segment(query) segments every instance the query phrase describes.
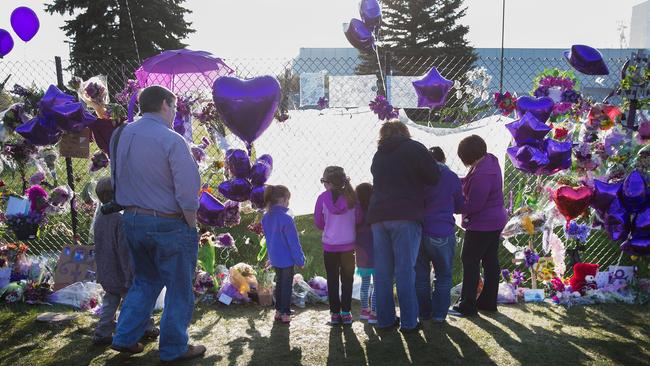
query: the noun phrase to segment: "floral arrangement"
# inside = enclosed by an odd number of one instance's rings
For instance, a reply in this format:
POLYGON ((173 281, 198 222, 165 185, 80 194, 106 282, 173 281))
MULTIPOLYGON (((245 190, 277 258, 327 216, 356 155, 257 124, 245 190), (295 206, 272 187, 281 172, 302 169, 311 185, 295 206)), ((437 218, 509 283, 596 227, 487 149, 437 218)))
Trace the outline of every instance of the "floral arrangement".
POLYGON ((90 173, 91 172, 95 172, 100 170, 109 166, 110 162, 108 155, 101 151, 99 151, 92 155, 91 162, 89 168, 90 173))
POLYGON ((2 121, 5 127, 10 131, 12 131, 20 125, 30 120, 32 116, 26 112, 24 103, 17 103, 10 106, 9 108, 2 112, 2 121))
POLYGON ((463 85, 458 81, 455 82, 454 87, 457 90, 456 95, 457 99, 463 99, 463 94, 469 97, 470 102, 480 99, 482 101, 487 101, 489 98, 489 86, 492 79, 492 75, 490 75, 485 67, 480 67, 466 71, 464 78, 467 82, 463 85))
POLYGON ((524 250, 524 263, 527 269, 528 268, 533 268, 534 265, 537 264, 540 258, 538 254, 536 252, 529 248, 528 248, 524 250))
POLYGON ((224 222, 226 227, 232 227, 240 224, 241 218, 240 213, 239 202, 233 201, 227 201, 224 205, 224 222))
POLYGON ((15 95, 24 100, 23 108, 25 113, 32 115, 37 115, 39 107, 39 103, 42 98, 44 94, 44 91, 33 87, 27 88, 20 86, 22 85, 15 84, 10 92, 15 95))
POLYGON ((84 82, 79 77, 74 77, 71 82, 71 87, 76 90, 80 100, 81 100, 94 110, 99 118, 110 118, 110 115, 107 110, 107 106, 109 102, 109 95, 105 76, 95 76, 84 82))
POLYGON ((399 109, 394 108, 383 95, 378 95, 375 99, 369 103, 370 109, 378 116, 379 120, 387 121, 399 117, 399 109))
POLYGON ((324 97, 320 97, 317 102, 317 107, 320 111, 329 107, 329 102, 328 98, 324 97))
POLYGON ((116 101, 124 107, 127 107, 130 102, 132 97, 139 92, 140 89, 137 81, 132 79, 128 79, 124 88, 124 89, 115 95, 116 101))
POLYGON ((43 215, 49 206, 48 199, 48 193, 39 185, 33 185, 25 191, 25 195, 26 195, 30 202, 30 212, 37 213, 43 215))
POLYGON ((216 236, 215 245, 220 248, 225 248, 230 249, 235 248, 235 240, 230 233, 223 233, 216 236))
POLYGON ((23 243, 9 243, 0 247, 0 268, 13 267, 14 264, 19 254, 24 254, 28 251, 28 246, 23 243))
POLYGON ((572 220, 569 225, 565 229, 565 234, 568 239, 576 240, 581 243, 586 243, 588 239, 591 232, 591 226, 589 225, 579 224, 572 220))
POLYGON ((498 93, 494 93, 494 102, 495 106, 500 113, 505 116, 509 116, 516 108, 516 101, 517 97, 509 92, 501 93, 496 92, 498 93))
POLYGON ((572 71, 561 70, 556 68, 551 69, 546 69, 539 74, 534 80, 534 90, 530 93, 536 97, 550 97, 555 102, 551 116, 551 121, 555 122, 564 119, 570 114, 576 106, 581 110, 585 108, 581 103, 584 100, 578 90, 578 81, 575 75, 572 71))

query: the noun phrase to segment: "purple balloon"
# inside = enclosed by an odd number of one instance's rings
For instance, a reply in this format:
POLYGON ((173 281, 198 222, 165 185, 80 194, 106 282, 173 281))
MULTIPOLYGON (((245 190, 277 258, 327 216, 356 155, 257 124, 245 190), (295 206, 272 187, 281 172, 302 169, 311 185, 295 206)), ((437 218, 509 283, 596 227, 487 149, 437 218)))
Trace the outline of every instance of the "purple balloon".
POLYGON ((22 6, 15 9, 14 10, 11 15, 10 20, 12 27, 16 34, 25 42, 30 41, 38 32, 40 25, 39 19, 34 11, 27 7, 22 6))
POLYGON ((76 133, 80 132, 90 124, 96 121, 98 119, 93 115, 85 110, 83 103, 78 102, 73 103, 67 103, 53 106, 51 109, 51 116, 59 128, 65 132, 76 133))
POLYGON ((219 192, 225 197, 230 200, 239 202, 243 202, 249 199, 252 189, 251 185, 246 179, 237 178, 222 182, 218 187, 219 192))
POLYGON ((522 96, 517 99, 516 107, 517 115, 521 119, 527 112, 531 112, 540 122, 545 123, 549 118, 551 114, 553 109, 554 103, 553 99, 546 97, 537 98, 530 96, 522 96))
POLYGON ((265 186, 259 186, 253 188, 250 195, 250 200, 254 209, 262 209, 265 207, 264 196, 265 186))
POLYGON ((647 206, 637 214, 634 220, 633 229, 633 237, 637 237, 650 238, 650 206, 647 206))
POLYGON ((563 170, 571 168, 572 144, 570 141, 566 142, 561 142, 551 139, 546 139, 544 144, 549 161, 548 164, 540 169, 540 173, 543 174, 551 175, 563 170))
POLYGON ((200 197, 200 205, 197 211, 197 221, 204 225, 219 227, 224 227, 224 205, 219 202, 213 195, 203 190, 200 197))
POLYGON ((273 165, 273 159, 271 155, 267 154, 263 154, 256 160, 261 161, 262 161, 268 164, 272 169, 273 165))
POLYGON ((609 183, 598 180, 594 180, 594 191, 592 199, 590 206, 598 211, 602 212, 606 212, 609 208, 613 200, 617 198, 619 192, 623 182, 609 183))
POLYGON ((620 198, 622 203, 625 208, 632 212, 638 212, 643 208, 646 202, 647 192, 646 182, 643 176, 639 171, 636 170, 631 172, 624 181, 620 193, 620 198))
POLYGON ((0 58, 2 58, 8 54, 10 53, 14 46, 14 42, 12 37, 10 33, 3 29, 0 29, 0 58))
POLYGON ((255 186, 260 186, 266 183, 266 182, 270 176, 272 171, 272 167, 265 162, 258 160, 251 168, 250 177, 251 183, 255 186))
POLYGON ((250 173, 251 166, 250 165, 250 160, 248 154, 244 150, 238 149, 231 149, 226 152, 226 163, 230 172, 237 178, 248 178, 250 173))
POLYGON ((378 27, 381 23, 381 8, 377 0, 362 0, 360 4, 360 14, 361 18, 366 26, 371 31, 378 27))
POLYGON ((40 113, 49 118, 54 116, 54 112, 52 112, 52 108, 55 106, 67 103, 75 103, 76 101, 74 97, 63 92, 54 85, 50 85, 44 95, 41 99, 38 104, 40 113))
POLYGON ((263 76, 247 80, 243 80, 232 77, 220 77, 213 83, 213 98, 215 106, 225 125, 237 136, 246 143, 248 147, 269 127, 273 119, 281 99, 281 88, 277 79, 271 76, 263 76))
POLYGON ((570 51, 564 51, 564 56, 571 66, 578 71, 587 75, 608 75, 609 71, 607 66, 604 61, 601 53, 595 48, 585 45, 573 45, 570 51))
POLYGON ((15 131, 23 137, 28 142, 34 145, 41 146, 46 146, 56 144, 61 137, 62 131, 59 130, 54 122, 39 115, 31 120, 17 127, 15 131))
POLYGON ((550 127, 544 123, 540 122, 532 113, 528 112, 522 117, 510 123, 506 124, 506 128, 510 131, 515 141, 518 145, 529 144, 535 144, 541 142, 544 137, 551 131, 550 127))
POLYGON ((436 68, 432 67, 426 75, 422 79, 411 82, 418 96, 418 108, 435 108, 444 105, 448 93, 454 83, 450 80, 448 80, 441 76, 436 68))
POLYGON ((650 255, 650 238, 637 238, 633 235, 631 239, 628 240, 621 245, 621 250, 631 255, 641 256, 650 255))
POLYGON ((626 239, 629 235, 630 229, 630 215, 626 209, 623 206, 618 198, 613 200, 604 218, 605 219, 604 224, 605 229, 611 240, 617 241, 626 239))
POLYGON ((525 145, 523 146, 514 146, 507 149, 508 156, 513 164, 516 168, 527 173, 535 174, 543 167, 550 163, 547 154, 534 146, 525 145))
POLYGON ((357 19, 352 19, 349 24, 347 24, 344 30, 345 35, 348 40, 354 47, 363 52, 374 52, 375 48, 375 42, 374 37, 371 31, 361 20, 357 19))

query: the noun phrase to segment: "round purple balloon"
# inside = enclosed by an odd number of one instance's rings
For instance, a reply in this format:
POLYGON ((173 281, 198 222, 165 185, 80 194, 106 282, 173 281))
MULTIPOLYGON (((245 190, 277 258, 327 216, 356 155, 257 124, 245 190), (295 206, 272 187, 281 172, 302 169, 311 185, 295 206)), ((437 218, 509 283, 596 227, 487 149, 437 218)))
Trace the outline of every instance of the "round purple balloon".
POLYGON ((643 176, 639 171, 635 170, 629 174, 623 182, 623 184, 620 193, 621 202, 625 208, 632 212, 638 212, 646 205, 647 189, 645 180, 643 176))
POLYGON ((511 161, 516 168, 527 173, 533 174, 537 174, 539 170, 550 162, 547 153, 535 147, 528 145, 521 146, 514 146, 507 149, 507 153, 511 161))
POLYGON ((262 76, 247 80, 224 76, 217 79, 213 85, 213 99, 216 109, 224 123, 231 131, 249 146, 269 127, 273 119, 281 99, 281 88, 277 79, 272 76, 262 76))
POLYGON ((239 178, 234 179, 222 182, 218 187, 218 191, 225 197, 230 200, 239 202, 243 202, 248 200, 252 191, 252 187, 250 183, 245 179, 239 178))
POLYGON ((266 183, 266 182, 270 176, 272 171, 272 167, 265 162, 259 160, 251 167, 250 176, 251 183, 255 186, 260 186, 266 183))
POLYGON ((2 58, 8 54, 10 53, 14 46, 14 42, 12 37, 10 33, 3 29, 0 29, 0 58, 2 58))
POLYGON ((10 21, 13 29, 18 36, 25 42, 30 41, 38 32, 40 25, 39 19, 34 11, 27 7, 22 6, 15 9, 11 14, 10 21))
POLYGON ((517 99, 516 108, 517 114, 520 119, 528 112, 532 113, 540 122, 545 123, 549 119, 553 109, 554 103, 553 99, 548 97, 544 97, 538 98, 530 96, 522 96, 517 99))
POLYGON ((271 155, 267 154, 264 154, 257 158, 258 161, 263 161, 268 164, 272 169, 273 165, 273 159, 271 155))
POLYGON ((352 46, 363 52, 374 52, 375 48, 375 42, 374 37, 370 29, 361 20, 357 19, 352 19, 349 24, 347 24, 344 30, 344 34, 352 46))
POLYGON ((618 198, 613 200, 605 216, 604 227, 610 238, 610 239, 615 241, 624 240, 629 236, 630 228, 630 215, 626 209, 623 206, 618 198))
POLYGON ((238 149, 231 149, 226 152, 226 163, 231 173, 237 178, 248 178, 250 173, 251 166, 250 165, 250 160, 248 154, 244 150, 238 149))
POLYGON ((598 211, 603 212, 608 210, 613 200, 617 198, 619 192, 622 185, 622 182, 609 183, 598 180, 594 180, 594 191, 590 206, 598 211))
POLYGON ((204 191, 202 192, 199 200, 200 204, 199 208, 197 211, 197 221, 204 225, 212 226, 217 227, 224 227, 224 205, 219 202, 216 197, 209 193, 204 191))
POLYGON ((368 29, 372 31, 381 24, 381 8, 377 0, 362 0, 360 4, 360 14, 361 18, 368 29))
POLYGON ((453 82, 442 77, 436 68, 432 67, 426 75, 422 79, 414 81, 412 83, 418 97, 418 108, 435 108, 444 105, 446 100, 447 95, 454 83, 453 82))
POLYGON ((265 186, 259 186, 253 188, 250 195, 250 200, 254 209, 262 209, 265 207, 264 196, 265 186))
POLYGON ((549 161, 549 163, 540 169, 540 173, 550 175, 571 168, 572 144, 570 141, 562 142, 551 139, 546 139, 544 144, 549 161))
POLYGON ((510 131, 515 141, 518 145, 529 144, 536 144, 542 141, 551 129, 548 125, 539 121, 531 112, 527 112, 523 117, 510 123, 506 124, 506 128, 510 131))

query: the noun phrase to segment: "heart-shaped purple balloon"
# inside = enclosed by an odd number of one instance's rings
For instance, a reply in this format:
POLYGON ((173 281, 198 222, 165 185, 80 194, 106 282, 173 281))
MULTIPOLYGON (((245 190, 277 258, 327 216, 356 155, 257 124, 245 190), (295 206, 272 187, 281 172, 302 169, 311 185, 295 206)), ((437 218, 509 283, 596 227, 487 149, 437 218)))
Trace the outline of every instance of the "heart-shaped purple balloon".
POLYGON ((546 139, 544 144, 549 161, 550 162, 539 170, 541 174, 551 175, 563 170, 571 168, 572 142, 562 142, 551 139, 546 139))
POLYGON ((505 125, 510 132, 518 145, 529 144, 537 144, 541 142, 551 129, 549 126, 539 120, 535 115, 530 112, 526 112, 521 118, 505 125))
POLYGON ((530 96, 522 96, 517 99, 516 108, 517 114, 519 118, 522 118, 527 112, 531 112, 540 122, 545 123, 549 118, 551 114, 553 109, 554 103, 553 99, 548 97, 544 97, 538 98, 530 96))
POLYGON ((603 212, 608 210, 613 200, 617 198, 619 192, 622 185, 622 182, 609 183, 598 180, 594 180, 594 192, 590 206, 598 211, 603 212))
POLYGON ((233 201, 242 202, 246 201, 249 199, 252 189, 251 185, 246 179, 237 178, 222 182, 218 187, 218 191, 225 197, 233 201))
POLYGON ((625 242, 620 246, 621 250, 631 255, 641 256, 650 255, 650 238, 637 238, 633 236, 633 237, 625 242))
POLYGON ((263 209, 265 206, 264 198, 265 186, 257 186, 259 187, 254 187, 250 195, 250 200, 254 209, 263 209))
POLYGON ((281 89, 280 84, 274 76, 262 76, 247 80, 225 76, 217 79, 213 85, 213 99, 216 109, 224 123, 230 130, 250 147, 253 142, 269 127, 273 119, 281 99, 281 89))
POLYGON ((370 29, 361 20, 357 19, 352 19, 349 24, 347 24, 344 30, 344 34, 352 46, 363 52, 373 52, 375 48, 375 42, 374 37, 370 29))
POLYGON ((200 205, 197 211, 197 221, 204 225, 219 227, 224 227, 224 205, 219 202, 213 195, 205 191, 202 191, 199 201, 200 205))
POLYGON ((251 166, 250 163, 250 159, 247 153, 240 149, 229 149, 226 153, 226 163, 229 170, 236 178, 248 178, 250 173, 251 166))
POLYGON ((639 171, 635 170, 626 177, 623 183, 620 193, 621 202, 625 208, 632 212, 638 212, 646 205, 647 189, 644 177, 639 171))

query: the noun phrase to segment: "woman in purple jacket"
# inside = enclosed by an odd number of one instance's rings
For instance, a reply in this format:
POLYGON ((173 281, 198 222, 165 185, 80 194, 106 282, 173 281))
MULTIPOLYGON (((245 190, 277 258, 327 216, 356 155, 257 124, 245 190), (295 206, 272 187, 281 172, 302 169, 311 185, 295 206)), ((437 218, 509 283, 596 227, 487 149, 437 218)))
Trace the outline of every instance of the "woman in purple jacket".
POLYGON ((504 202, 502 174, 497 157, 488 153, 485 141, 477 135, 473 135, 461 140, 458 149, 458 155, 462 162, 471 169, 466 177, 462 179, 462 188, 465 199, 465 204, 462 210, 462 226, 466 229, 462 251, 463 275, 462 293, 459 302, 449 314, 460 316, 475 315, 477 310, 490 311, 497 311, 497 300, 499 273, 498 249, 501 232, 506 224, 507 218, 504 202), (483 267, 484 287, 478 299, 476 295, 480 274, 480 265, 483 267))

